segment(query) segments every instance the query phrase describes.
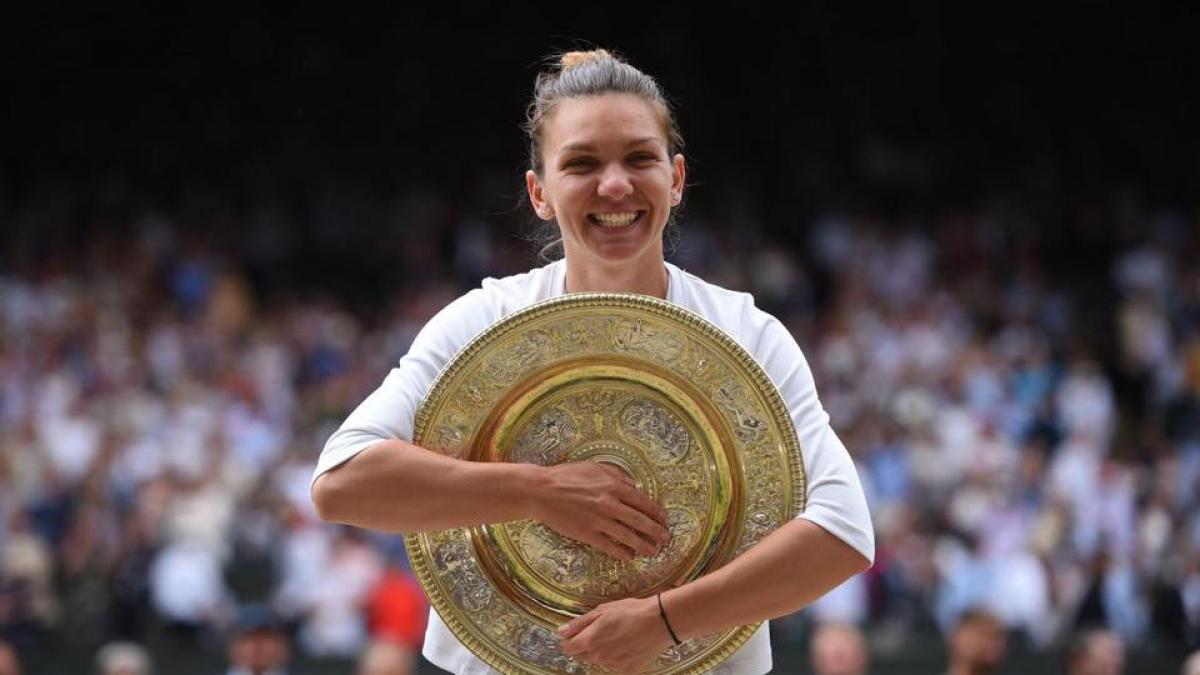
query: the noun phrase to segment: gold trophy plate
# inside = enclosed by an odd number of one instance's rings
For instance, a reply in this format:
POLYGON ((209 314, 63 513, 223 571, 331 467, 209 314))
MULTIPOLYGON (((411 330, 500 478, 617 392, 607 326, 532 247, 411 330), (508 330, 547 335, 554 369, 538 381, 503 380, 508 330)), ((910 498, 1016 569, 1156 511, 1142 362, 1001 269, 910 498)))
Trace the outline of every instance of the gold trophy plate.
MULTIPOLYGON (((775 386, 755 360, 730 337, 704 319, 680 307, 652 297, 626 294, 583 293, 566 295, 528 307, 493 324, 458 353, 436 379, 415 417, 415 444, 462 460, 550 465, 578 461, 608 462, 623 469, 645 493, 667 508, 672 540, 655 555, 622 562, 529 520, 406 535, 406 545, 414 571, 434 607, 454 635, 477 656, 503 674, 593 673, 602 671, 562 653, 556 628, 601 603, 632 596, 647 597, 686 583, 724 565, 803 510, 806 491, 801 451, 791 418, 775 386)), ((655 674, 700 673, 725 660, 751 636, 757 624, 683 642, 667 650, 646 672, 655 674)))

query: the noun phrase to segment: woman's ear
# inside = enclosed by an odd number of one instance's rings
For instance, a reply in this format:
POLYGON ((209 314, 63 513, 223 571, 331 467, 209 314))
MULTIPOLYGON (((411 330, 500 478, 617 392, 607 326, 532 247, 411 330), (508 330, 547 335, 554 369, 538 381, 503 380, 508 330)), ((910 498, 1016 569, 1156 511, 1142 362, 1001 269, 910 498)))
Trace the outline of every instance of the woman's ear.
POLYGON ((677 205, 682 201, 682 197, 685 184, 686 172, 686 164, 683 155, 678 153, 673 157, 671 197, 671 202, 672 206, 677 205))
POLYGON ((537 216, 543 220, 550 220, 554 218, 554 211, 545 198, 544 192, 535 172, 532 170, 528 170, 525 175, 528 194, 531 203, 537 216))

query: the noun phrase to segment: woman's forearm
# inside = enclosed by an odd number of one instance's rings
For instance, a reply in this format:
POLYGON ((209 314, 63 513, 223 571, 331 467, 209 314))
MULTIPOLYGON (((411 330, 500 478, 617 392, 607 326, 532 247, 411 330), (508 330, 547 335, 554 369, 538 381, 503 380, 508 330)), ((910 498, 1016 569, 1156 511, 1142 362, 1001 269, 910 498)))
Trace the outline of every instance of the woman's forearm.
POLYGON ((687 639, 719 632, 734 627, 790 614, 808 605, 850 577, 869 568, 869 561, 843 541, 812 522, 797 518, 784 525, 728 565, 685 585, 662 594, 663 604, 671 624, 680 639, 687 639))
POLYGON ((534 516, 530 497, 534 492, 535 475, 541 468, 534 465, 464 461, 438 454, 402 440, 392 439, 372 445, 342 465, 319 476, 313 484, 313 499, 322 520, 389 532, 414 532, 517 520, 534 516))

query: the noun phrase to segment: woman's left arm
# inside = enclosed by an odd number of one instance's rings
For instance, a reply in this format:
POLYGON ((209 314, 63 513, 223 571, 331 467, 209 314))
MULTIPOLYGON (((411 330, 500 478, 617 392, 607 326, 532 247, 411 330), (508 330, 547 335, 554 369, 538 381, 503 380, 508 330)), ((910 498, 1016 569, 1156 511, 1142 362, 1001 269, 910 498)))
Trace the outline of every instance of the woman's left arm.
MULTIPOLYGON (((711 634, 739 626, 790 614, 806 606, 852 576, 869 568, 870 561, 843 541, 809 520, 797 519, 788 522, 728 565, 685 585, 663 593, 661 599, 666 616, 679 641, 711 634)), ((640 672, 673 643, 659 609, 657 597, 609 602, 561 627, 564 653, 621 672, 640 672)))
MULTIPOLYGON (((754 343, 744 345, 762 365, 779 391, 794 423, 802 451, 808 492, 804 514, 777 529, 749 550, 717 571, 662 594, 662 607, 679 640, 683 640, 793 613, 873 564, 874 536, 864 495, 850 454, 829 425, 829 417, 819 401, 812 372, 796 341, 778 320, 751 307, 744 316, 742 334, 755 336, 754 343)), ((655 597, 628 599, 605 604, 561 627, 564 651, 586 661, 624 672, 636 672, 644 668, 672 643, 655 597)))

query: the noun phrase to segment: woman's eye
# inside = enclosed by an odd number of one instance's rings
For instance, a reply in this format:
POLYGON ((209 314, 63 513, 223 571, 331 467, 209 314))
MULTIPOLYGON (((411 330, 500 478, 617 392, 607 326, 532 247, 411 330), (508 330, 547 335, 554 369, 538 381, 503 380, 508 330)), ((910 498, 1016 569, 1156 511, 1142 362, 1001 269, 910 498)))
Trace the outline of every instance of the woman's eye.
POLYGON ((658 157, 652 154, 645 153, 634 155, 630 158, 633 162, 639 163, 643 163, 656 161, 658 157))
POLYGON ((576 168, 585 168, 590 167, 593 163, 593 161, 587 158, 579 158, 575 159, 569 160, 562 165, 567 169, 576 168))

